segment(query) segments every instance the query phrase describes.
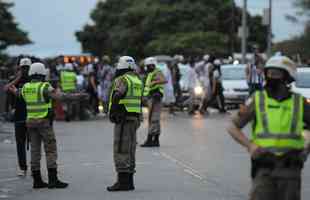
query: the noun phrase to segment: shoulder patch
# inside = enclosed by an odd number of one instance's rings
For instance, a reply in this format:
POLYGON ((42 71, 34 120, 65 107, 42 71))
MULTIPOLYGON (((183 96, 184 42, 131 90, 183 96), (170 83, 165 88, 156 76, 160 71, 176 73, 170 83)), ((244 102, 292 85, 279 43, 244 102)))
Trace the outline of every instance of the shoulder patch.
POLYGON ((251 106, 249 105, 253 104, 254 101, 252 96, 248 98, 245 103, 246 106, 251 106))

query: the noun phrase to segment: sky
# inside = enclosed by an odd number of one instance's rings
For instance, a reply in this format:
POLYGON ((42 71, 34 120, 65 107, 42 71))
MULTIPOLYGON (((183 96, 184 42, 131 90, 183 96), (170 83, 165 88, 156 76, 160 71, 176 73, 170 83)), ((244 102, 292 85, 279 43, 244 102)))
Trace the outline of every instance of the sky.
MULTIPOLYGON (((29 54, 43 57, 50 56, 54 56, 62 54, 81 54, 81 47, 74 34, 76 30, 81 30, 84 25, 90 22, 90 18, 89 15, 92 9, 94 9, 98 0, 55 0, 51 1, 47 0, 7 0, 15 3, 15 6, 11 10, 21 28, 29 33, 29 37, 34 43, 34 44, 18 47, 12 47, 8 49, 8 53, 15 55, 22 54, 29 54)), ((285 14, 294 14, 295 11, 292 5, 293 0, 273 0, 274 4, 273 31, 275 36, 274 41, 280 41, 286 39, 294 35, 299 34, 303 31, 303 26, 300 24, 292 24, 285 19, 285 14)), ((263 14, 263 9, 268 7, 268 0, 248 0, 248 9, 253 14, 263 14)), ((235 0, 238 6, 242 6, 243 0, 235 0)))

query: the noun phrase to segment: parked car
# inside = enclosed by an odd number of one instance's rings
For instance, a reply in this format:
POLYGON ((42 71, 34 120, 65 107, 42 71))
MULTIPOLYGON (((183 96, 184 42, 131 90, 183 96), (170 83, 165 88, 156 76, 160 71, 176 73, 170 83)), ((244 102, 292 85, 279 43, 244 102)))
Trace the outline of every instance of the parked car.
POLYGON ((310 102, 310 68, 304 67, 297 69, 297 76, 296 80, 292 85, 292 90, 297 93, 299 93, 305 97, 306 99, 307 97, 307 101, 310 102))
POLYGON ((246 65, 240 64, 231 64, 227 65, 223 65, 221 66, 222 76, 222 80, 224 92, 223 92, 225 99, 226 104, 234 104, 236 105, 242 103, 247 99, 249 95, 249 91, 248 84, 247 84, 245 71, 246 65))

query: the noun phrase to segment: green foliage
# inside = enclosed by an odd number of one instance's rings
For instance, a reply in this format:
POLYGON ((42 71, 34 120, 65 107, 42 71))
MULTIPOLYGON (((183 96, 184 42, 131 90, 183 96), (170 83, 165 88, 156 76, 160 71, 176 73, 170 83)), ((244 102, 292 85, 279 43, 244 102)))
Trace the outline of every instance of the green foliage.
POLYGON ((310 0, 295 0, 295 6, 300 9, 300 10, 299 14, 303 15, 307 15, 310 16, 310 0))
POLYGON ((300 55, 303 60, 308 59, 309 59, 310 51, 310 45, 309 47, 310 41, 310 18, 309 20, 310 14, 310 0, 295 0, 295 5, 299 10, 300 11, 296 14, 307 16, 308 18, 308 22, 306 23, 304 33, 299 36, 296 36, 291 39, 285 41, 279 42, 279 43, 275 45, 275 51, 280 51, 287 55, 291 56, 300 55))
POLYGON ((289 40, 284 41, 279 43, 275 45, 274 50, 276 51, 280 51, 287 55, 291 56, 300 55, 303 60, 309 59, 310 51, 310 45, 309 47, 310 41, 310 26, 305 27, 305 31, 301 36, 297 36, 289 40))
POLYGON ((146 47, 146 52, 149 54, 169 54, 172 52, 180 52, 186 55, 198 55, 204 52, 216 52, 222 54, 228 53, 226 49, 228 41, 228 37, 223 34, 215 32, 202 32, 196 31, 198 32, 182 33, 177 33, 173 35, 164 35, 157 39, 150 42, 146 47))
POLYGON ((2 54, 5 49, 9 46, 14 45, 23 45, 31 43, 27 35, 27 33, 18 28, 18 24, 14 21, 14 17, 12 15, 9 10, 13 5, 12 3, 7 3, 0 0, 0 54, 2 54))
MULTIPOLYGON (((241 14, 240 9, 236 9, 234 17, 232 14, 232 9, 234 5, 234 1, 230 0, 145 0, 108 0, 105 2, 99 2, 91 14, 93 24, 84 26, 83 30, 76 32, 77 39, 81 42, 83 51, 91 53, 98 56, 105 54, 115 55, 124 54, 132 55, 136 57, 143 57, 148 55, 161 54, 185 54, 189 55, 198 54, 202 54, 212 51, 223 54, 229 54, 231 49, 230 45, 239 42, 236 38, 237 27, 241 24, 241 14)), ((260 22, 254 20, 255 24, 253 33, 261 36, 250 38, 260 42, 266 35, 260 22)))

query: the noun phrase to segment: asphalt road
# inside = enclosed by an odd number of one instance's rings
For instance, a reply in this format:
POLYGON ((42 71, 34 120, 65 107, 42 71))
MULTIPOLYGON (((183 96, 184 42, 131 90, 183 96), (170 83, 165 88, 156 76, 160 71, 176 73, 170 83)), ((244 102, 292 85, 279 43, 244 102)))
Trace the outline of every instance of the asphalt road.
MULTIPOLYGON (((249 176, 250 172, 249 157, 246 151, 236 144, 232 140, 225 130, 228 124, 230 116, 214 113, 204 118, 199 115, 192 117, 180 113, 176 116, 164 114, 162 118, 162 126, 161 147, 154 149, 137 148, 137 156, 136 191, 130 192, 108 193, 105 188, 115 182, 115 174, 112 157, 112 132, 113 126, 107 119, 103 119, 83 122, 55 122, 55 129, 59 150, 59 169, 61 179, 68 181, 70 185, 68 189, 60 190, 32 190, 32 177, 20 178, 16 177, 16 158, 15 145, 7 139, 14 138, 12 134, 0 140, 0 199, 37 200, 63 200, 107 199, 126 200, 186 200, 191 199, 200 200, 236 200, 247 199, 249 189, 251 184, 249 176)), ((304 171, 303 200, 310 196, 310 169, 308 164, 304 171)), ((143 123, 138 132, 138 143, 142 143, 145 138, 147 124, 143 123)), ((46 170, 43 170, 43 176, 46 180, 46 170)), ((45 169, 44 156, 41 162, 45 169)))

